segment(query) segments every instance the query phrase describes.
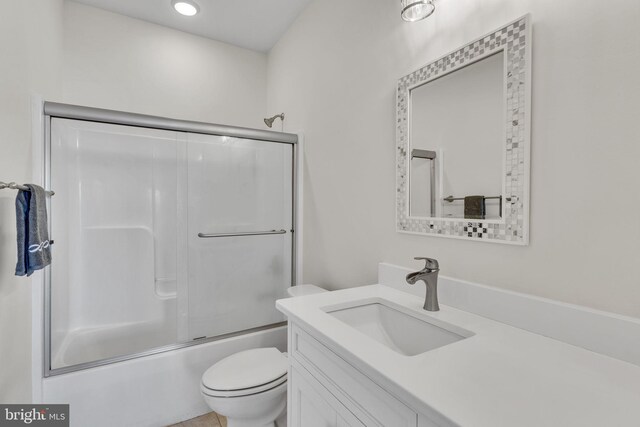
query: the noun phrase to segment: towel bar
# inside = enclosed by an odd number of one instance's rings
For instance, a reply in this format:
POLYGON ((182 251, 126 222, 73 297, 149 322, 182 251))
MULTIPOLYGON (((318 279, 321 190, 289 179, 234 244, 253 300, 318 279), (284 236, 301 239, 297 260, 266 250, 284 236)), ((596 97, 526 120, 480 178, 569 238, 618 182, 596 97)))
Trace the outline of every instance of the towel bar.
MULTIPOLYGON (((450 202, 463 200, 466 198, 462 197, 458 198, 454 198, 453 196, 449 196, 445 198, 442 199, 445 201, 450 202)), ((503 197, 501 196, 488 196, 483 198, 486 200, 491 199, 500 199, 503 197)), ((508 197, 503 200, 510 201, 514 198, 508 197)))
MULTIPOLYGON (((21 190, 25 191, 29 191, 31 190, 27 187, 22 185, 17 184, 14 182, 5 183, 0 181, 0 190, 8 188, 9 189, 21 190)), ((53 191, 46 191, 46 195, 52 196, 56 193, 53 191)))

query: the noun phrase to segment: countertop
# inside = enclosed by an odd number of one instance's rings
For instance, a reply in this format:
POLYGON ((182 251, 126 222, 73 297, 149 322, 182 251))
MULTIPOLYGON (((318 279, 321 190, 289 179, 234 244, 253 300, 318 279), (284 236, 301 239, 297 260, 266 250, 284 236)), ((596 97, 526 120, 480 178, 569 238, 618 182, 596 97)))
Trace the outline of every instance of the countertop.
POLYGON ((609 426, 640 426, 640 370, 639 366, 593 352, 441 304, 439 312, 427 312, 422 309, 424 299, 381 285, 372 285, 277 301, 276 307, 297 324, 379 385, 414 409, 440 425, 486 427, 609 426), (473 336, 416 356, 405 356, 395 352, 323 311, 323 307, 346 303, 369 298, 380 298, 404 306, 424 319, 433 318, 473 332, 473 336))

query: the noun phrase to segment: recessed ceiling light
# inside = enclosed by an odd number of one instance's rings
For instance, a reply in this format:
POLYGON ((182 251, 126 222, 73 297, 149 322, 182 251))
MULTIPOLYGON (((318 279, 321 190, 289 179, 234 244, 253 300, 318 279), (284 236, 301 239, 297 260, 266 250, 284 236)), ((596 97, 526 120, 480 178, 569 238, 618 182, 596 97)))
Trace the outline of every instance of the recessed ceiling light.
POLYGON ((188 0, 173 0, 172 3, 175 10, 179 13, 185 16, 192 16, 196 15, 199 11, 199 7, 195 2, 188 0))

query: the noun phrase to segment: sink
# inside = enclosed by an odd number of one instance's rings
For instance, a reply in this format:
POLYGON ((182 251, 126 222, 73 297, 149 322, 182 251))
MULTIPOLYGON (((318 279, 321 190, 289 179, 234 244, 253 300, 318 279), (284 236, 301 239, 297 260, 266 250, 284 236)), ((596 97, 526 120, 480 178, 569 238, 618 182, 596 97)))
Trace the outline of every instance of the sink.
POLYGON ((425 315, 415 314, 408 310, 384 300, 378 299, 364 301, 348 307, 328 307, 322 308, 326 313, 400 354, 407 356, 414 356, 471 337, 473 333, 433 318, 429 318, 425 315))

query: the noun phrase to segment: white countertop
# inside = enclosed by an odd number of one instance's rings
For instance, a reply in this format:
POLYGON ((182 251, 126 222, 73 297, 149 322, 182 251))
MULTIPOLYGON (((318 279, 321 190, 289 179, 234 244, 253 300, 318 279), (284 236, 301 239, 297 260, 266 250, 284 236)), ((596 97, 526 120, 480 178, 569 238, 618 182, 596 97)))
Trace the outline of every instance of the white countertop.
POLYGON ((375 382, 419 412, 444 425, 502 427, 592 426, 597 427, 626 426, 640 426, 640 367, 463 311, 441 305, 439 312, 432 313, 422 310, 424 299, 381 285, 372 285, 302 297, 279 300, 275 306, 288 317, 375 382), (435 318, 475 333, 473 337, 411 357, 399 354, 324 312, 323 307, 374 297, 381 298, 411 309, 420 316, 435 318))

